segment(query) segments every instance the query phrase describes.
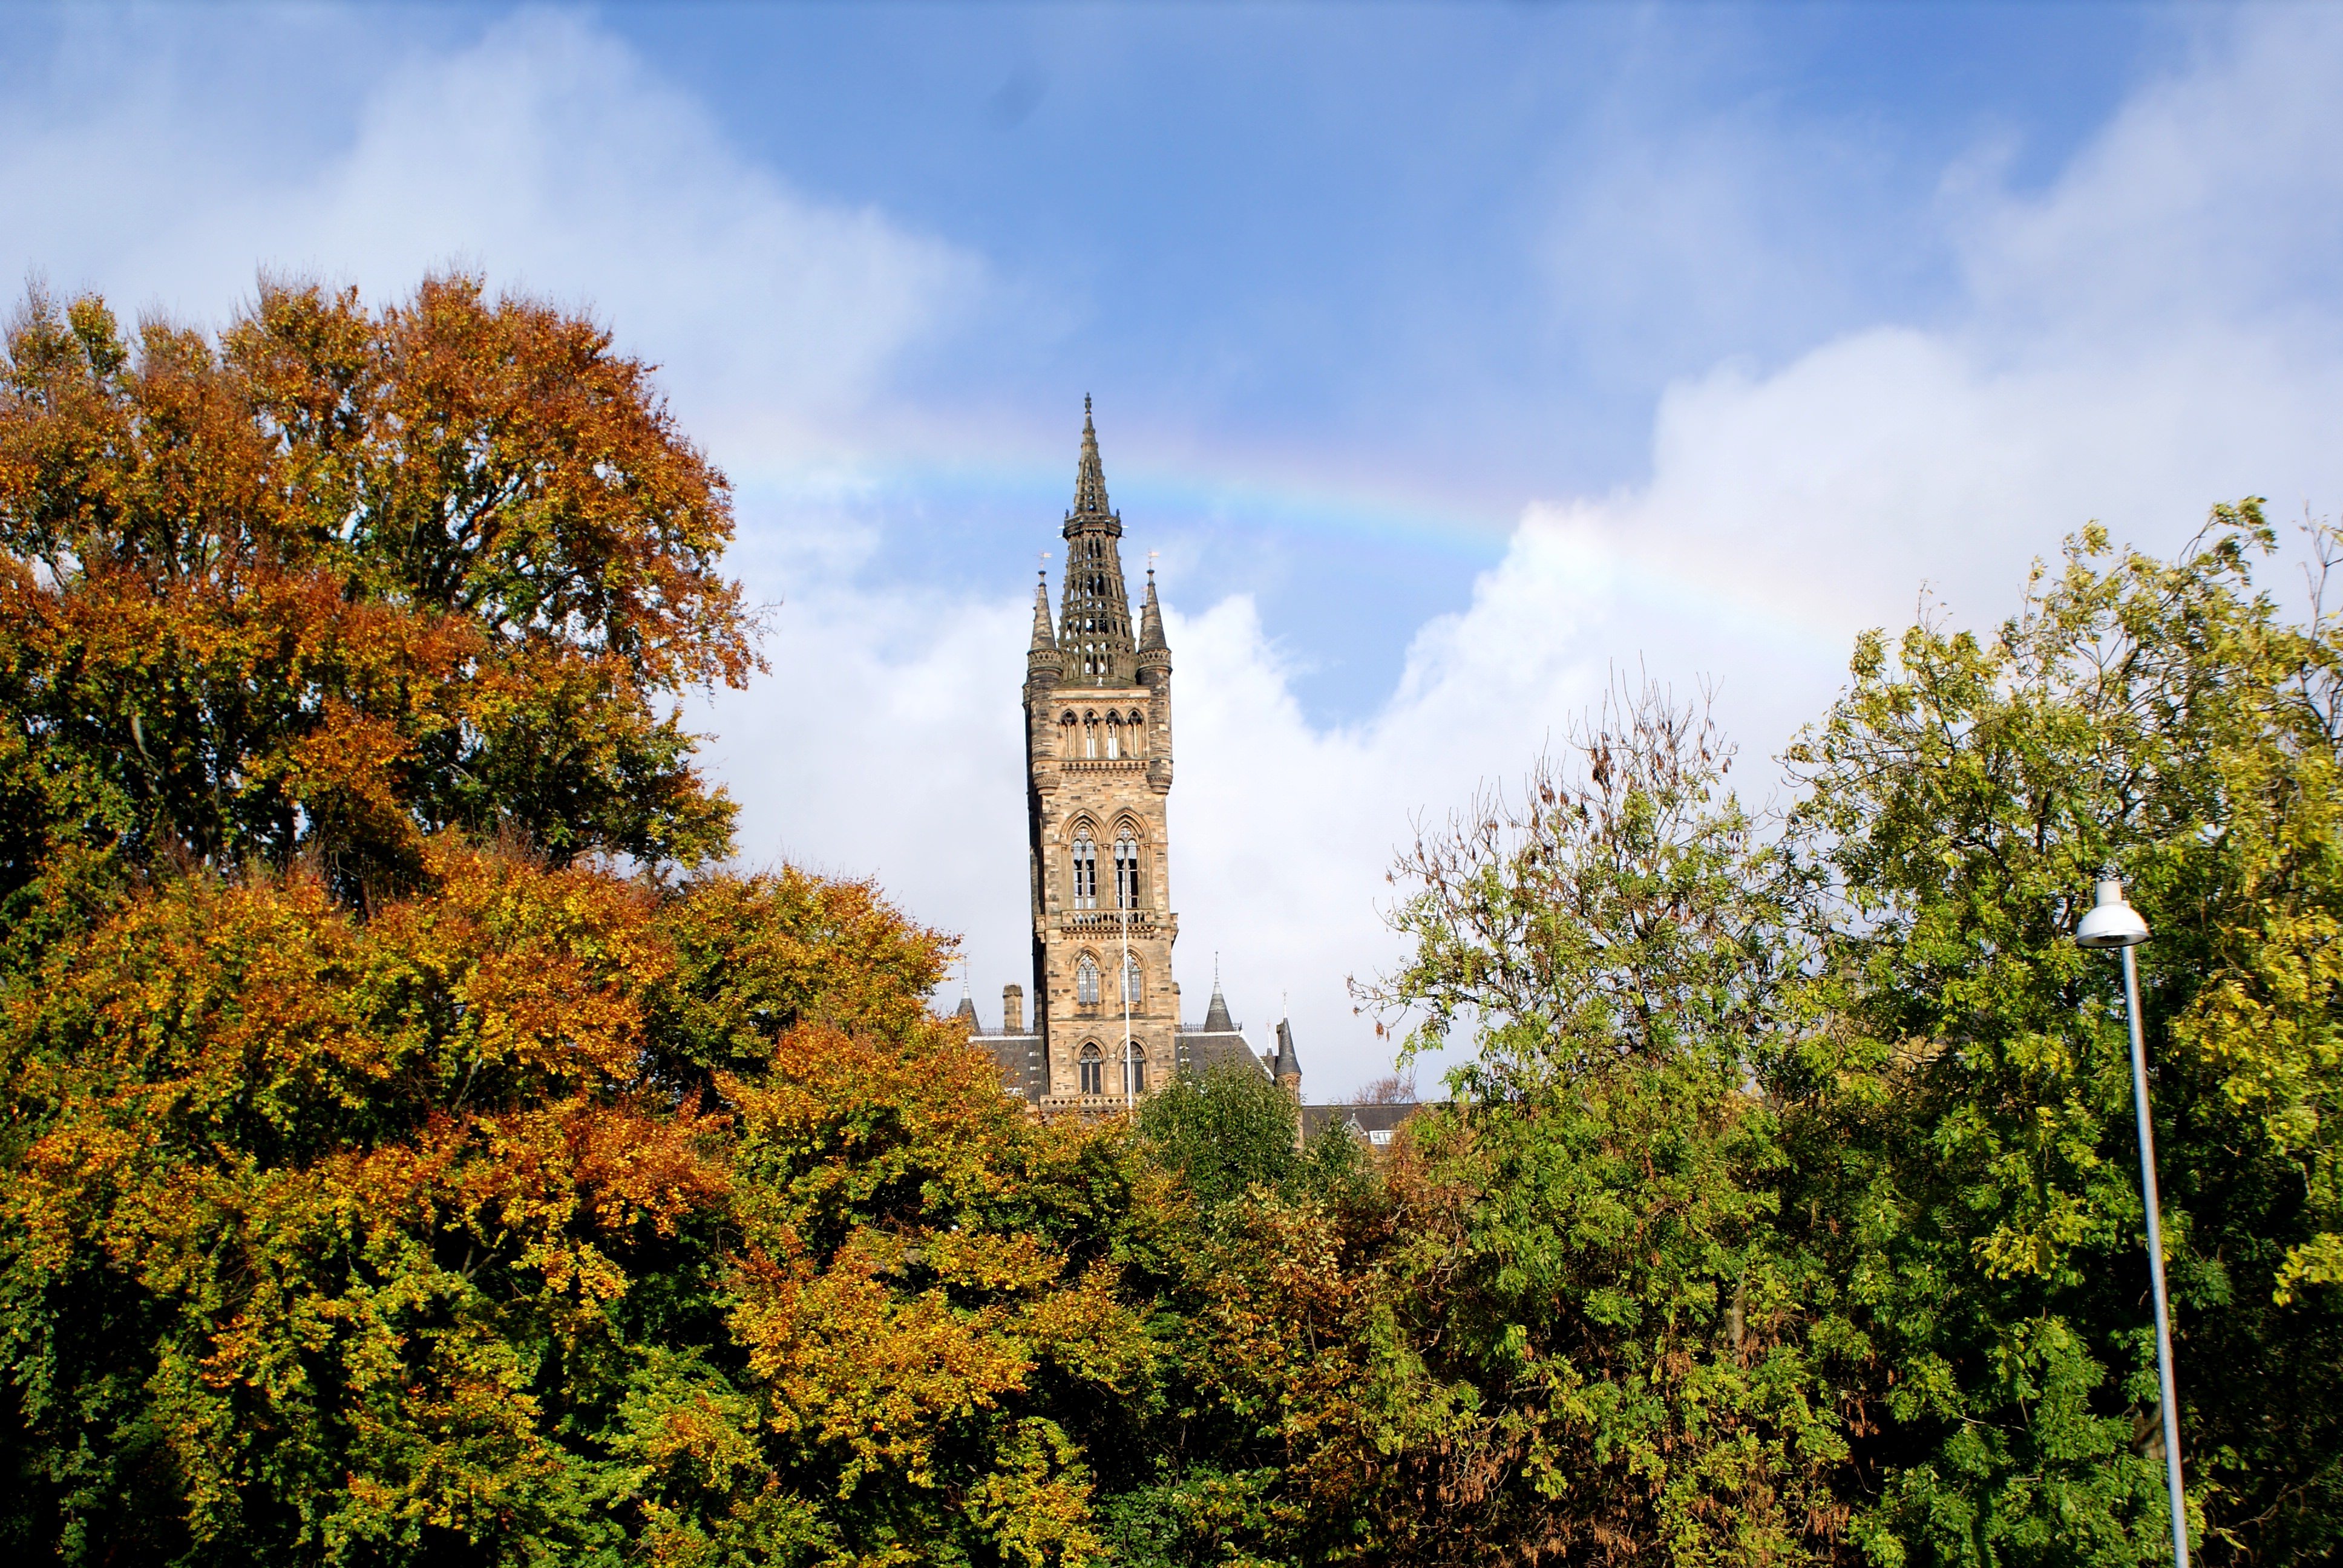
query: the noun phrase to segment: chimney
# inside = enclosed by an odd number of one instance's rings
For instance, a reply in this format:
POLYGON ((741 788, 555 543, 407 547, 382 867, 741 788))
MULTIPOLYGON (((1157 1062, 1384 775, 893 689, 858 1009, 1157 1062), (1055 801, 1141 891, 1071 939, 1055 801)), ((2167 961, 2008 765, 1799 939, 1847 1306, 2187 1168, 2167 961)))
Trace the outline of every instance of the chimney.
POLYGON ((1023 991, 1021 986, 1015 984, 1004 985, 1002 996, 1003 1003, 1004 1033, 1020 1034, 1024 1033, 1023 1009, 1023 991))

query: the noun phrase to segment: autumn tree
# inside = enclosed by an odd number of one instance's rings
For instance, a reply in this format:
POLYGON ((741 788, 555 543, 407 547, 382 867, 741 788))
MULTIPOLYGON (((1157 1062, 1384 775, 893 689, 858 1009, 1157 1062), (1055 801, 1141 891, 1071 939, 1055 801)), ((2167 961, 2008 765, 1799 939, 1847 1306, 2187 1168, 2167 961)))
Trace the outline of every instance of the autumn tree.
POLYGON ((675 427, 641 363, 615 352, 606 328, 532 300, 488 298, 477 278, 428 279, 409 301, 369 311, 355 294, 269 281, 218 338, 153 319, 127 341, 102 300, 32 295, 8 331, 0 379, 0 899, 12 927, 32 920, 58 873, 91 856, 133 869, 168 860, 284 869, 311 852, 337 894, 363 901, 412 886, 431 833, 515 830, 559 862, 589 851, 693 864, 725 847, 731 807, 697 776, 671 699, 697 682, 741 680, 754 661, 739 591, 716 568, 732 525, 724 478, 675 427))
POLYGON ((0 1357, 8 1393, 0 1529, 21 1547, 75 1561, 307 1562, 547 1561, 1063 1563, 1096 1556, 1107 1483, 1091 1455, 1129 1452, 1156 1380, 1158 1350, 1117 1251, 1146 1245, 1145 1178, 1108 1139, 1033 1121, 1000 1092, 995 1068, 922 1006, 950 949, 859 887, 800 876, 705 879, 684 892, 437 839, 423 850, 431 891, 383 901, 362 921, 317 877, 168 879, 46 957, 36 984, 12 988, 0 1023, 10 1142, 0 1213, 0 1357))
POLYGON ((1168 1181, 1109 1131, 1039 1124, 1001 1092, 996 1068, 925 1004, 951 948, 860 883, 719 871, 731 808, 697 776, 674 699, 749 669, 749 621, 717 561, 730 528, 722 479, 673 427, 647 374, 592 323, 453 277, 375 312, 350 295, 272 285, 218 339, 152 322, 128 345, 100 302, 31 300, 11 334, 0 404, 0 882, 8 940, 0 1011, 0 1541, 70 1563, 1074 1563, 1096 1560, 1166 1399, 1152 1285, 1170 1267, 1168 1181))

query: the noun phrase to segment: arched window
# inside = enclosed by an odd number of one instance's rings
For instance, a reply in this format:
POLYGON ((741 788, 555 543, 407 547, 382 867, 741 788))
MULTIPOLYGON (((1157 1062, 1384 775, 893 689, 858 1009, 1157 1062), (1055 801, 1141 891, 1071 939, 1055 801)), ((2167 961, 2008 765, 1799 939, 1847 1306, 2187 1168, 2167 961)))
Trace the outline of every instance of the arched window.
POLYGON ((1084 829, 1076 836, 1071 848, 1072 906, 1079 910, 1097 908, 1098 888, 1098 870, 1095 845, 1084 829))
POLYGON ((1111 713, 1107 716, 1105 737, 1105 758, 1111 759, 1119 758, 1121 754, 1121 722, 1119 715, 1111 713))
POLYGON ((1141 976, 1139 960, 1135 953, 1127 953, 1124 959, 1122 1000, 1130 1008, 1137 1009, 1141 1001, 1141 976))
POLYGON ((1133 1096, 1146 1092, 1146 1065, 1143 1049, 1135 1040, 1127 1046, 1124 1065, 1124 1092, 1133 1096))
POLYGON ((1099 725, 1096 713, 1085 714, 1084 727, 1085 758, 1095 759, 1099 756, 1099 725))
POLYGON ((1085 953, 1078 961, 1076 971, 1076 998, 1079 1005, 1095 1007, 1101 1001, 1101 971, 1094 959, 1085 953))
POLYGON ((1140 907, 1139 848, 1129 830, 1120 834, 1113 847, 1116 907, 1121 910, 1134 910, 1140 907))
POLYGON ((1070 759, 1077 756, 1077 716, 1070 710, 1064 713, 1060 720, 1061 736, 1060 754, 1070 759))
POLYGON ((1135 710, 1126 716, 1124 734, 1124 754, 1129 757, 1136 757, 1141 754, 1144 731, 1144 721, 1141 714, 1135 710))
POLYGON ((1080 1092, 1086 1095, 1103 1094, 1103 1057, 1098 1044, 1091 1043, 1082 1046, 1079 1058, 1080 1092))

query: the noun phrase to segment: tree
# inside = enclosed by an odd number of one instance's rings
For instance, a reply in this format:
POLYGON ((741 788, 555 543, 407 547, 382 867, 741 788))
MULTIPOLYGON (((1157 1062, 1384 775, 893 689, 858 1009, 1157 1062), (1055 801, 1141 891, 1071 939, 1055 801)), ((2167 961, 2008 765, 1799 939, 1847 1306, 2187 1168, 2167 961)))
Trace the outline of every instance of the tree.
POLYGON ((1882 1561, 2015 1563, 2153 1561, 2167 1550, 2154 1433, 2157 1391, 2117 968, 2071 946, 2070 932, 2102 868, 2119 869, 2158 935, 2140 952, 2192 1508, 2207 1560, 2308 1561, 2343 1542, 2343 1302, 2331 1282, 2338 1091, 2333 947, 2338 914, 2337 628, 2320 605, 2298 626, 2250 587, 2250 563, 2275 542, 2257 508, 2220 508, 2207 535, 2169 564, 2110 546, 2090 528, 1993 638, 1925 626, 1857 645, 1851 690, 1790 755, 1807 780, 1787 841, 1816 889, 1810 917, 1825 954, 1814 995, 1831 1024, 1810 1037, 1788 1119, 1798 1201, 1838 1218, 1836 1260, 1890 1373, 1862 1462, 1884 1491, 1868 1540, 1882 1561))
POLYGON ((218 340, 154 320, 127 344, 102 300, 84 297, 62 310, 36 290, 8 332, 0 391, 0 904, 10 925, 42 921, 38 870, 87 876, 184 859, 227 869, 316 855, 336 893, 365 902, 413 887, 431 833, 518 831, 558 862, 592 851, 693 864, 725 848, 732 808, 692 770, 689 739, 664 701, 696 682, 741 680, 754 663, 738 588, 715 570, 732 528, 724 478, 675 428, 640 363, 613 353, 608 331, 540 303, 488 299, 477 278, 428 279, 411 301, 370 313, 355 294, 269 282, 218 340))
POLYGON ((1844 1553, 1850 1505, 1841 1494, 1851 1417, 1827 1370, 1866 1352, 1780 1191, 1785 1151, 1766 1085, 1795 1040, 1785 990, 1798 965, 1775 861, 1724 783, 1732 754, 1704 715, 1648 689, 1619 698, 1574 741, 1577 768, 1542 762, 1519 803, 1491 794, 1402 859, 1393 923, 1413 948, 1399 971, 1356 989, 1386 1017, 1413 1011, 1413 1050, 1470 1020, 1478 1056, 1451 1077, 1453 1109, 1420 1121, 1419 1157, 1396 1172, 1389 1311, 1457 1423, 1405 1453, 1403 1491, 1443 1503, 1401 1537, 1414 1562, 1619 1560, 1654 1551, 1677 1563, 1752 1563, 1844 1553))
POLYGON ((72 1562, 670 1561, 1055 1563, 1096 1555, 1103 1482, 1091 1454, 1126 1452, 1149 1404, 1158 1352, 1118 1253, 1147 1245, 1144 1180, 1107 1137, 1033 1121, 1001 1093, 992 1062, 922 1008, 949 949, 852 883, 719 877, 666 894, 593 869, 433 840, 424 849, 432 890, 381 903, 362 921, 308 871, 230 883, 201 870, 143 891, 10 991, 0 1028, 9 1179, 0 1194, 0 1361, 10 1402, 0 1425, 0 1534, 72 1562))
POLYGON ((1298 1108, 1293 1099, 1253 1065, 1232 1062, 1201 1074, 1182 1073, 1140 1107, 1137 1130, 1152 1146, 1152 1154, 1208 1210, 1245 1200, 1253 1192, 1274 1193, 1295 1186, 1305 1169, 1296 1135, 1298 1108))
POLYGON ((218 341, 151 324, 132 350, 99 301, 31 302, 11 334, 0 397, 0 893, 8 933, 0 991, 0 1540, 70 1562, 1052 1563, 1091 1561, 1161 1403, 1161 1342, 1145 1289, 1165 1271, 1166 1183, 1112 1133, 1036 1123, 1001 1094, 992 1061, 925 1009, 951 947, 855 882, 717 873, 731 807, 698 779, 671 699, 749 668, 749 622, 716 560, 730 528, 722 479, 671 426, 647 376, 591 324, 453 278, 376 314, 347 295, 271 285, 218 341))

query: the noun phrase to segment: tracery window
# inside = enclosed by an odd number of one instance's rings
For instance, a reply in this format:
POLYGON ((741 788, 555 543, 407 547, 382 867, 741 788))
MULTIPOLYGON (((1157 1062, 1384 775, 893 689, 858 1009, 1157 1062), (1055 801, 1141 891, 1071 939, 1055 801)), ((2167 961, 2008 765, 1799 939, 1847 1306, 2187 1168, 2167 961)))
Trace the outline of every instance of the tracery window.
POLYGON ((1101 971, 1094 959, 1086 954, 1079 960, 1076 970, 1076 998, 1079 1005, 1095 1007, 1101 1001, 1101 971))
POLYGON ((1107 718, 1105 738, 1105 757, 1111 760, 1121 756, 1121 722, 1119 715, 1110 713, 1107 718))
POLYGON ((1072 902, 1076 910, 1091 910, 1097 908, 1098 890, 1098 870, 1095 846, 1086 830, 1078 834, 1071 847, 1072 902))
POLYGON ((1099 754, 1099 724, 1095 713, 1085 714, 1084 731, 1084 754, 1087 759, 1096 759, 1099 754))
POLYGON ((1070 710, 1063 714, 1060 721, 1062 738, 1060 752, 1062 757, 1071 758, 1077 756, 1077 716, 1070 710))
POLYGON ((1146 1065, 1143 1049, 1135 1040, 1127 1045, 1124 1064, 1124 1092, 1135 1096, 1146 1091, 1146 1065))
POLYGON ((1080 1084, 1080 1092, 1086 1095, 1096 1095, 1103 1093, 1103 1060, 1101 1051, 1095 1042, 1082 1046, 1078 1061, 1080 1084))
POLYGON ((1127 953, 1124 958, 1122 985, 1122 1000, 1129 1007, 1136 1009, 1141 1000, 1141 973, 1138 956, 1134 953, 1127 953))
POLYGON ((1122 910, 1139 909, 1139 847, 1129 831, 1125 830, 1118 838, 1113 847, 1116 908, 1122 910))

